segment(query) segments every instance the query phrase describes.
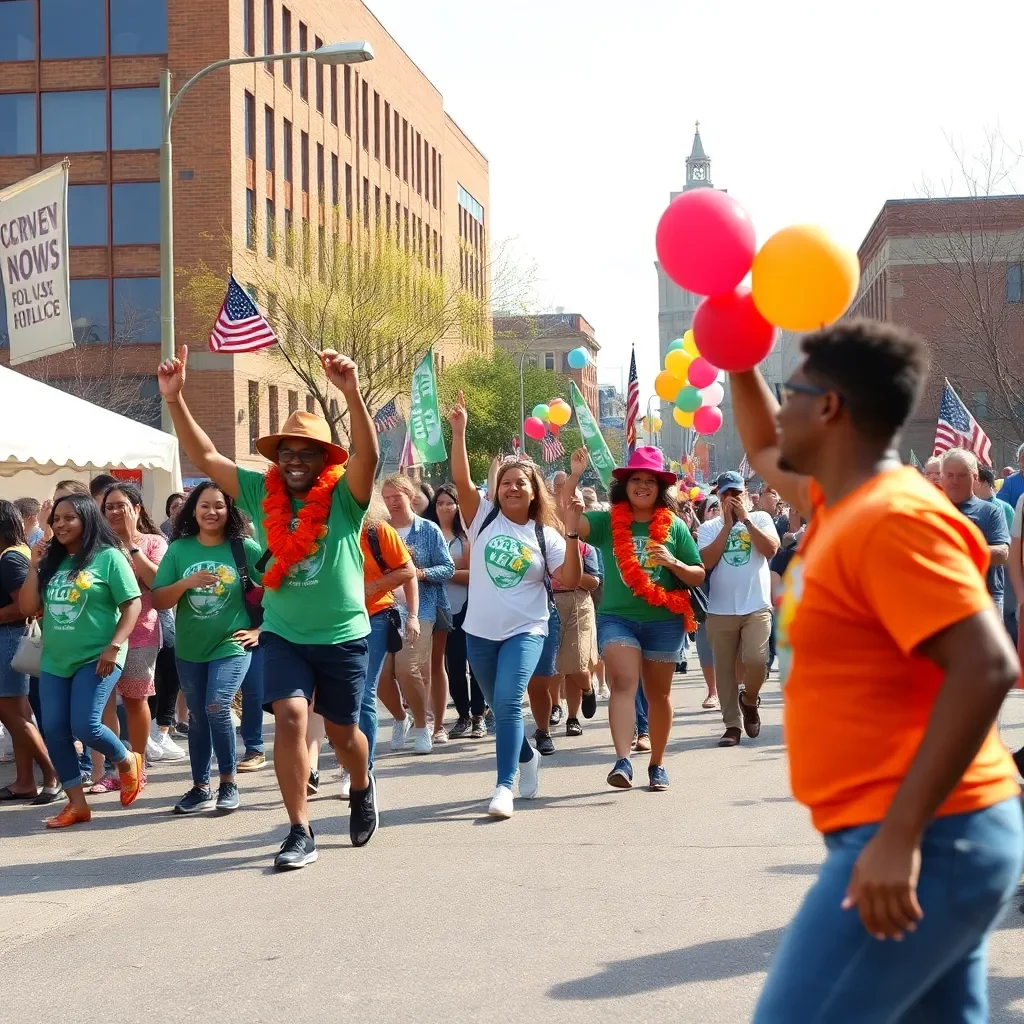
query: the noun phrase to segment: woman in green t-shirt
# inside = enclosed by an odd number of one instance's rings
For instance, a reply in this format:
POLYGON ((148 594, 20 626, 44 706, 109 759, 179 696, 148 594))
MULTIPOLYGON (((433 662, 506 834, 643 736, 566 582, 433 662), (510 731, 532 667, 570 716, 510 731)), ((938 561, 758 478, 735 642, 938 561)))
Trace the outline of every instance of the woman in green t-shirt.
POLYGON ((91 814, 84 792, 74 737, 118 764, 121 783, 120 800, 124 807, 136 801, 143 778, 142 752, 129 752, 117 736, 101 721, 102 712, 121 674, 127 652, 127 640, 141 612, 140 590, 128 557, 94 501, 87 495, 72 494, 56 499, 49 517, 53 540, 38 542, 32 550, 29 573, 19 595, 22 613, 32 617, 43 609, 40 699, 46 746, 69 799, 67 807, 47 822, 47 827, 60 828, 91 820, 91 814))
MULTIPOLYGON (((615 788, 631 788, 633 773, 629 755, 635 724, 635 698, 640 678, 649 704, 650 742, 649 789, 666 790, 670 783, 662 761, 672 726, 671 684, 685 633, 696 628, 688 591, 702 582, 705 575, 696 544, 682 520, 676 514, 676 502, 669 489, 675 484, 675 474, 665 470, 662 452, 656 447, 642 446, 633 453, 627 466, 613 471, 615 481, 610 489, 611 511, 587 511, 580 522, 580 537, 601 551, 605 567, 605 582, 598 623, 598 643, 611 691, 609 719, 617 759, 606 781, 615 788)), ((572 455, 572 474, 567 485, 574 489, 590 458, 583 447, 572 455)))
POLYGON ((228 812, 240 806, 235 776, 236 766, 235 733, 231 718, 232 701, 258 651, 259 628, 254 628, 246 603, 243 569, 251 581, 259 581, 254 567, 262 555, 257 544, 245 535, 245 523, 233 500, 209 480, 195 487, 178 514, 171 542, 158 568, 151 592, 155 609, 176 608, 176 662, 190 717, 189 752, 193 785, 173 809, 178 814, 189 814, 212 807, 228 812), (214 750, 217 756, 220 784, 216 798, 209 787, 214 750))

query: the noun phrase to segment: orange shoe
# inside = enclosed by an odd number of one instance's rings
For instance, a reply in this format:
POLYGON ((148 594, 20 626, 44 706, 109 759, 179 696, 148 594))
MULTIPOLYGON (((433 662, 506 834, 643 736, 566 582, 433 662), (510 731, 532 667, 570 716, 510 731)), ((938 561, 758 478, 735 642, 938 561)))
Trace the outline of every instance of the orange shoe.
POLYGON ((130 772, 118 772, 121 783, 120 801, 122 806, 126 807, 131 805, 138 797, 145 785, 144 761, 141 754, 129 750, 129 756, 134 765, 134 770, 130 772))
POLYGON ((91 821, 91 812, 90 808, 79 809, 69 802, 59 814, 47 820, 46 827, 52 829, 68 827, 80 823, 85 823, 91 821))

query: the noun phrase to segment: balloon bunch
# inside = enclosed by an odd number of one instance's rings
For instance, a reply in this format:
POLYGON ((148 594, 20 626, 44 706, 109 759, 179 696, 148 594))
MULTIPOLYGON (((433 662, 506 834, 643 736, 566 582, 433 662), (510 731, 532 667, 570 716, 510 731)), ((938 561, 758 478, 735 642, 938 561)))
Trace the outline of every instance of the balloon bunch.
POLYGON ((679 287, 705 297, 694 314, 693 329, 698 352, 715 366, 734 373, 752 369, 772 350, 776 327, 793 331, 811 331, 835 322, 845 313, 857 292, 860 270, 856 254, 832 241, 824 231, 814 226, 794 225, 775 233, 757 252, 754 227, 744 208, 729 194, 708 187, 682 193, 670 204, 659 221, 656 236, 657 257, 666 273, 679 287), (752 289, 739 284, 751 272, 752 289))
POLYGON ((671 341, 665 360, 665 369, 655 378, 655 391, 664 401, 674 403, 673 418, 680 426, 694 429, 703 434, 713 434, 721 427, 723 419, 719 406, 724 399, 724 387, 718 382, 719 368, 699 353, 693 330, 688 330, 682 338, 671 341))
POLYGON ((529 437, 535 440, 542 440, 548 431, 557 436, 561 427, 567 424, 572 416, 572 408, 564 399, 557 397, 546 403, 540 403, 534 406, 529 417, 524 420, 524 433, 529 437))
POLYGON ((643 429, 647 432, 653 434, 657 434, 662 430, 663 422, 661 418, 657 416, 644 416, 642 422, 643 429))

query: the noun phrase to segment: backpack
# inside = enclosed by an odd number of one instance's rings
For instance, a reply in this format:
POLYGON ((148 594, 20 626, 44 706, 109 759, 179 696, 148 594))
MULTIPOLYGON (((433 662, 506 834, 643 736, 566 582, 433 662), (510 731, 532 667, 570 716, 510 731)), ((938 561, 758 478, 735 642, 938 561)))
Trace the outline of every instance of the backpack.
MULTIPOLYGON (((386 646, 388 653, 394 654, 401 650, 404 643, 401 625, 401 614, 393 604, 382 613, 388 617, 388 631, 386 646)), ((367 541, 374 559, 383 575, 388 575, 392 570, 383 555, 376 525, 365 528, 367 541)))
MULTIPOLYGON (((549 610, 554 607, 553 594, 547 564, 547 552, 543 525, 534 519, 536 539, 542 556, 542 564, 544 572, 543 580, 548 599, 549 610)), ((478 535, 494 522, 502 510, 495 504, 481 525, 478 535)))
MULTIPOLYGON (((262 604, 264 588, 255 584, 252 580, 248 570, 243 542, 240 538, 233 538, 230 542, 233 559, 239 575, 243 590, 244 603, 252 628, 257 629, 263 624, 264 610, 262 604)), ((261 563, 265 560, 261 557, 261 563)))

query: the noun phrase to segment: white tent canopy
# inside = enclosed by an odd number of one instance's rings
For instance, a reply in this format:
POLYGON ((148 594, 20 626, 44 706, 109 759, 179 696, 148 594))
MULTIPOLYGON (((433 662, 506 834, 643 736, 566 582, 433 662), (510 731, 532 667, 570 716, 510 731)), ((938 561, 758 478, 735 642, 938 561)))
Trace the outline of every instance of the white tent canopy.
POLYGON ((146 501, 155 514, 161 512, 167 495, 182 488, 178 441, 171 435, 107 410, 0 365, 0 496, 11 498, 20 496, 47 497, 52 490, 52 481, 41 481, 38 475, 51 476, 59 472, 88 481, 90 475, 114 468, 151 470, 143 476, 146 501))

